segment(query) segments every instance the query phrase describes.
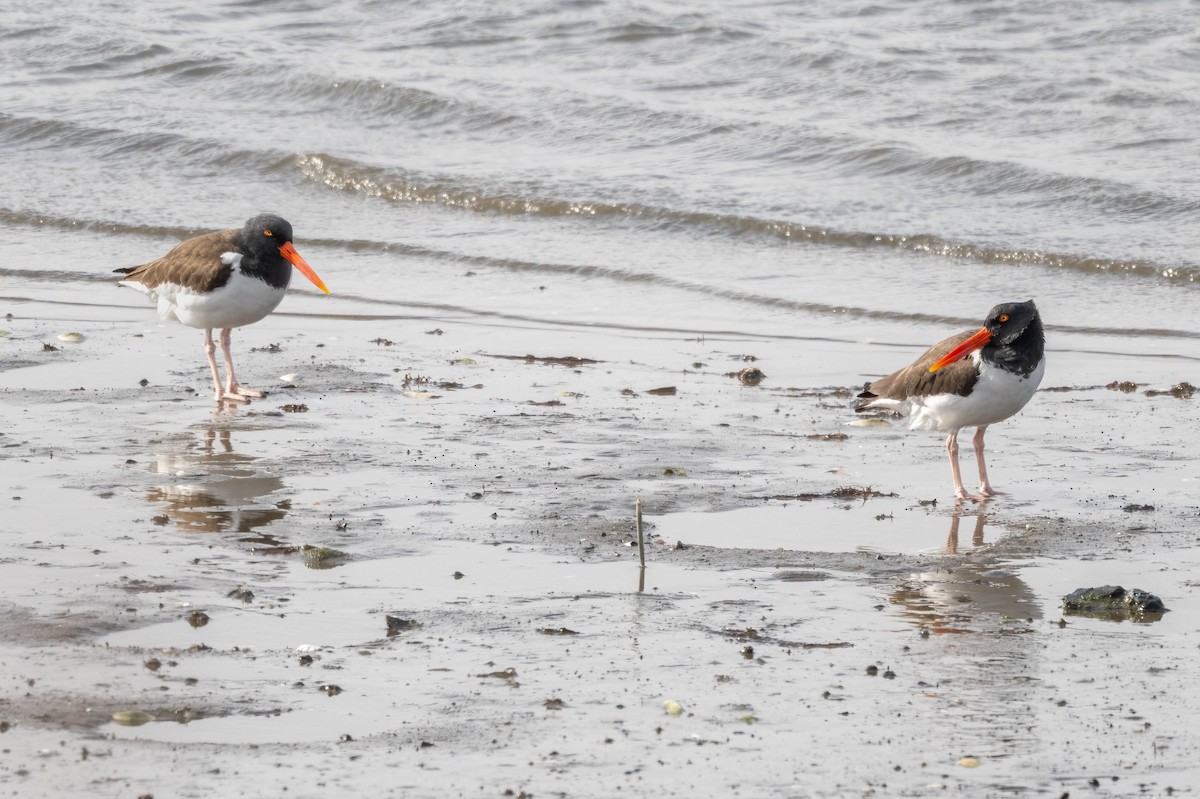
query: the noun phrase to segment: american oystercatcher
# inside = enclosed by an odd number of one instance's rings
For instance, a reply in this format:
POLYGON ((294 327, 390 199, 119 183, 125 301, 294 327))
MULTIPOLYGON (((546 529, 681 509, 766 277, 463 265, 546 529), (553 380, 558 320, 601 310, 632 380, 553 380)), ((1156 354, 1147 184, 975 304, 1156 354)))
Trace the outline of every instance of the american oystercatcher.
POLYGON ((971 498, 962 483, 959 466, 957 436, 962 427, 978 427, 973 440, 980 478, 980 499, 996 495, 989 481, 984 456, 984 435, 988 426, 1016 414, 1027 404, 1041 382, 1045 367, 1043 325, 1033 300, 1026 302, 1001 304, 992 309, 978 332, 967 331, 938 343, 911 364, 866 386, 854 410, 889 409, 911 417, 911 429, 937 430, 949 433, 946 443, 955 493, 959 499, 971 498))
POLYGON ((159 320, 175 319, 185 325, 205 330, 204 350, 211 370, 217 402, 249 402, 249 397, 261 397, 265 394, 237 383, 230 347, 232 329, 257 322, 274 310, 282 300, 291 279, 293 266, 327 295, 330 291, 294 248, 292 226, 278 215, 262 214, 249 219, 243 228, 211 232, 184 241, 160 258, 143 265, 113 270, 126 276, 118 284, 136 288, 157 302, 159 320), (220 343, 224 356, 227 379, 223 386, 219 375, 212 332, 220 327, 220 343))

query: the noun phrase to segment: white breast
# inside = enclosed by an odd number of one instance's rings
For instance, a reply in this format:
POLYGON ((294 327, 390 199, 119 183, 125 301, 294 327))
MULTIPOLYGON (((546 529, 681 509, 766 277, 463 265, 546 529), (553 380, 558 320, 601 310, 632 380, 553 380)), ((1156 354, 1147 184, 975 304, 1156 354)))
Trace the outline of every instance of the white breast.
POLYGON ((257 322, 273 311, 282 300, 287 290, 273 288, 262 280, 246 276, 236 266, 226 284, 209 292, 201 292, 172 283, 164 283, 150 289, 133 282, 127 284, 140 289, 156 300, 159 319, 163 321, 174 319, 185 325, 197 328, 234 328, 257 322))
POLYGON ((1021 410, 1035 393, 1044 375, 1045 363, 1044 359, 1027 378, 984 363, 977 352, 971 356, 981 368, 979 378, 968 397, 952 394, 909 398, 905 403, 909 408, 896 407, 902 412, 911 416, 911 429, 937 430, 946 432, 964 427, 974 427, 991 424, 1007 419, 1021 410))

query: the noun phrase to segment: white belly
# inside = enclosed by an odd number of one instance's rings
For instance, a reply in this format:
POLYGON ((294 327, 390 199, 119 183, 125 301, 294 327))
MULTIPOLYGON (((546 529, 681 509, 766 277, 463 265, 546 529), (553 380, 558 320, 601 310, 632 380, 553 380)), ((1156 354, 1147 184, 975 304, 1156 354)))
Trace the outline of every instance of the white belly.
POLYGON ((911 398, 904 403, 909 408, 896 407, 911 417, 911 429, 936 430, 946 432, 964 427, 974 427, 996 423, 1014 415, 1026 405, 1039 386, 1044 373, 1045 363, 1044 359, 1028 377, 1022 377, 1003 370, 985 365, 970 395, 943 395, 911 398))
POLYGON ((208 292, 199 292, 176 284, 164 283, 151 290, 134 283, 130 284, 144 291, 157 302, 159 320, 175 319, 185 325, 197 328, 233 328, 255 323, 273 311, 280 303, 286 293, 285 289, 277 289, 256 278, 248 278, 235 269, 226 285, 208 292))

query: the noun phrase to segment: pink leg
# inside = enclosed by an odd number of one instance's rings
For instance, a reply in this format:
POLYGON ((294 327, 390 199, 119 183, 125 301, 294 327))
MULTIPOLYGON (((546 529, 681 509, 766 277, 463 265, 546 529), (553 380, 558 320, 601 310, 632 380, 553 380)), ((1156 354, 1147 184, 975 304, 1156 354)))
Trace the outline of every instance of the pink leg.
POLYGON ((951 468, 953 484, 956 496, 959 500, 971 498, 962 483, 959 465, 959 451, 957 441, 958 429, 951 431, 946 442, 946 449, 949 459, 951 468))
POLYGON ((990 497, 994 496, 998 493, 992 487, 988 478, 984 454, 984 435, 988 425, 978 427, 973 439, 973 443, 980 477, 980 493, 982 497, 990 497))
POLYGON ((265 396, 262 392, 242 386, 237 382, 231 352, 231 328, 224 328, 220 335, 220 342, 224 357, 226 367, 227 381, 223 397, 225 401, 248 403, 250 397, 260 398, 265 396))
POLYGON ((204 350, 211 370, 215 391, 215 400, 220 403, 224 398, 224 391, 222 387, 217 364, 215 358, 215 352, 216 346, 213 341, 212 334, 212 329, 205 329, 204 350))

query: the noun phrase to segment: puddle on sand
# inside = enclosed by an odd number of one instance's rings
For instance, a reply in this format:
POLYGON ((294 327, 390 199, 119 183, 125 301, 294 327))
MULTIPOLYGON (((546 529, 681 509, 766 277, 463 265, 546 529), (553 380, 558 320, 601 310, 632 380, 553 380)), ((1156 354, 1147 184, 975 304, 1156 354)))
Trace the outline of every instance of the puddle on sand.
POLYGON ((983 565, 967 561, 955 569, 915 573, 898 584, 888 598, 901 617, 928 633, 978 633, 974 620, 981 617, 1037 620, 1043 618, 1043 607, 1052 605, 1053 597, 1039 597, 1026 581, 1022 571, 1007 564, 983 565))
POLYGON ((957 554, 986 544, 987 511, 949 515, 920 506, 914 507, 908 499, 874 496, 867 502, 796 501, 717 512, 684 512, 644 517, 653 523, 652 533, 666 541, 731 549, 782 549, 810 552, 870 552, 916 554, 941 552, 957 554))
POLYGON ((1192 576, 1200 566, 1200 557, 1190 549, 1184 551, 1151 549, 1121 558, 1083 559, 1023 555, 1012 558, 998 557, 996 549, 984 558, 967 557, 960 559, 954 568, 915 572, 899 582, 888 598, 902 618, 931 633, 977 633, 973 618, 995 618, 1034 621, 1063 619, 1063 598, 1076 589, 1108 585, 1147 590, 1161 597, 1170 611, 1164 614, 1152 614, 1144 617, 1069 615, 1069 625, 1108 634, 1123 625, 1146 629, 1153 626, 1155 635, 1185 635, 1191 632, 1196 599, 1192 576))
MULTIPOLYGON (((720 631, 769 626, 754 646, 769 662, 790 657, 772 635, 837 646, 875 620, 875 591, 864 581, 831 579, 834 573, 822 572, 806 583, 781 580, 762 570, 709 571, 658 563, 648 567, 645 593, 637 593, 639 571, 634 560, 583 563, 524 547, 484 545, 443 539, 419 554, 349 563, 334 573, 295 568, 293 577, 304 582, 284 608, 230 607, 227 600, 208 610, 212 620, 201 629, 191 628, 183 619, 114 633, 101 640, 107 651, 129 650, 141 654, 173 647, 172 662, 154 676, 170 686, 187 677, 232 712, 180 723, 166 719, 134 728, 108 723, 101 730, 117 738, 172 742, 289 743, 330 740, 345 732, 356 738, 385 732, 412 735, 411 725, 429 721, 456 704, 482 714, 494 705, 507 714, 514 703, 544 712, 543 699, 564 691, 574 705, 622 701, 643 704, 607 683, 579 685, 577 669, 598 662, 621 674, 617 687, 650 674, 663 684, 638 712, 656 720, 666 688, 686 698, 711 694, 712 668, 752 673, 760 666, 738 652, 746 643, 720 631), (854 608, 849 614, 820 614, 797 630, 793 621, 775 626, 764 621, 771 605, 789 606, 854 608), (487 675, 513 666, 526 690, 518 695, 507 684, 487 675), (388 635, 387 614, 413 622, 397 635, 388 635), (343 690, 334 697, 322 693, 319 687, 332 682, 343 690), (315 658, 310 666, 299 665, 300 645, 315 658), (202 642, 214 650, 194 654, 186 648, 202 642), (715 665, 694 673, 695 657, 715 665), (631 630, 614 643, 612 628, 631 630)), ((836 649, 838 658, 852 659, 852 652, 836 649)))
MULTIPOLYGON (((347 561, 335 570, 312 570, 299 560, 287 561, 292 587, 286 606, 260 607, 261 603, 242 608, 222 596, 203 608, 211 618, 208 624, 197 629, 180 620, 123 630, 103 639, 106 646, 183 649, 201 644, 218 649, 291 650, 304 643, 324 647, 348 647, 387 636, 384 615, 407 607, 459 606, 500 597, 517 604, 553 596, 567 597, 591 593, 635 594, 640 573, 633 559, 602 563, 565 560, 525 547, 479 544, 447 539, 427 544, 426 550, 397 557, 347 561)), ((712 591, 728 581, 697 570, 659 564, 648 570, 647 594, 712 591)), ((262 599, 277 603, 279 590, 260 590, 262 599)))
POLYGON ((1200 565, 1200 553, 1190 548, 1184 551, 1174 550, 1134 554, 1122 559, 1085 560, 1040 558, 1022 565, 1021 572, 1026 583, 1039 595, 1046 599, 1047 618, 1065 618, 1071 626, 1110 634, 1122 628, 1133 628, 1137 634, 1160 638, 1178 636, 1183 639, 1194 635, 1198 600, 1194 577, 1200 565), (1077 589, 1120 584, 1123 588, 1145 590, 1160 597, 1168 609, 1166 613, 1139 617, 1063 614, 1063 597, 1077 589))
POLYGON ((253 464, 258 458, 236 452, 228 429, 206 427, 199 438, 169 444, 157 451, 149 468, 152 473, 176 480, 149 488, 145 498, 152 506, 162 507, 165 512, 155 520, 162 524, 169 523, 187 532, 233 532, 248 533, 283 519, 287 515, 288 503, 271 500, 273 495, 280 496, 286 485, 280 477, 260 472, 253 464))

